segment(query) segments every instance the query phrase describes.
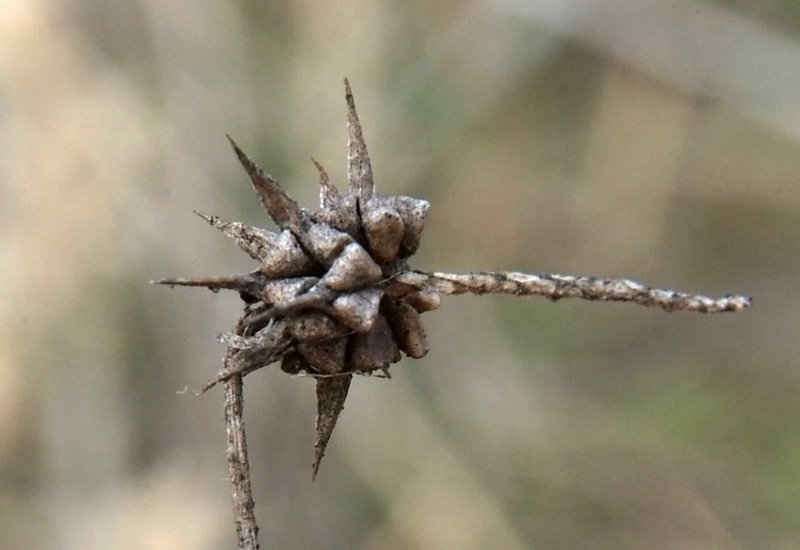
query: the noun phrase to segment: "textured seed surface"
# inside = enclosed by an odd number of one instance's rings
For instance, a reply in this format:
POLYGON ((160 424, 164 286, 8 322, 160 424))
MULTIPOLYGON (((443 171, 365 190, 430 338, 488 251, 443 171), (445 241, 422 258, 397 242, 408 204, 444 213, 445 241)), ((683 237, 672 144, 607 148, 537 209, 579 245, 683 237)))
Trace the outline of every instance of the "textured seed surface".
POLYGON ((319 211, 308 212, 287 195, 276 181, 262 171, 232 139, 228 138, 267 214, 281 230, 277 233, 204 214, 199 215, 230 238, 261 265, 256 271, 236 276, 162 280, 166 284, 237 290, 246 303, 245 313, 237 324, 242 335, 223 336, 231 351, 225 370, 207 388, 234 372, 244 374, 276 361, 286 373, 317 376, 318 417, 313 470, 315 476, 336 422, 344 406, 353 373, 370 373, 400 360, 402 350, 411 357, 421 357, 427 350, 427 341, 418 313, 439 307, 436 293, 402 283, 394 286, 392 278, 408 269, 404 259, 412 255, 419 245, 428 202, 410 197, 382 197, 376 193, 370 160, 349 83, 345 82, 348 138, 347 170, 348 192, 338 190, 321 164, 312 159, 319 175, 319 211))
POLYGON ((365 249, 357 243, 352 243, 343 249, 321 281, 322 284, 335 291, 343 292, 356 290, 378 282, 383 276, 380 268, 365 249))
POLYGON ((404 224, 400 215, 396 210, 388 206, 379 205, 366 208, 362 216, 364 228, 368 244, 373 256, 378 263, 385 263, 397 257, 404 233, 404 224))
POLYGON ((379 313, 380 303, 384 293, 380 289, 368 288, 359 291, 338 296, 332 303, 332 314, 345 325, 356 332, 366 332, 372 328, 379 313))

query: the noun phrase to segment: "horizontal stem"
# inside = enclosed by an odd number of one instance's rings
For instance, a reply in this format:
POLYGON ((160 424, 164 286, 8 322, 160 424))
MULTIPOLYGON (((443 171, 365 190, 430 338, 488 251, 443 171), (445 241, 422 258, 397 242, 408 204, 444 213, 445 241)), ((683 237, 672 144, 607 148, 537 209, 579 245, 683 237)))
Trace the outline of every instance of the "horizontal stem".
POLYGON ((607 279, 590 276, 577 276, 546 274, 529 274, 513 272, 475 272, 463 274, 432 273, 413 270, 397 274, 391 282, 408 285, 417 289, 455 295, 469 293, 478 295, 491 294, 509 294, 517 296, 542 296, 555 301, 564 298, 580 298, 588 300, 630 302, 649 307, 660 307, 667 311, 686 311, 708 313, 733 312, 739 311, 752 304, 749 297, 734 295, 717 298, 683 293, 670 290, 650 288, 637 282, 624 279, 607 279))

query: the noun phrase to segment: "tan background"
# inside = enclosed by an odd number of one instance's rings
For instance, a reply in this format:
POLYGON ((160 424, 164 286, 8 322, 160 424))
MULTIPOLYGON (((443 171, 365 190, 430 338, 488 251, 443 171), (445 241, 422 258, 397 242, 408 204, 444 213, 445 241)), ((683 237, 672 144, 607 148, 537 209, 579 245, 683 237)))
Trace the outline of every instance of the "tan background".
POLYGON ((313 382, 266 369, 246 379, 246 408, 262 548, 453 549, 797 548, 800 543, 800 300, 800 4, 788 1, 646 1, 346 2, 3 0, 0 11, 0 548, 218 549, 236 546, 226 476, 221 390, 196 399, 191 391, 218 370, 224 349, 213 337, 230 328, 240 307, 235 295, 151 287, 146 281, 163 276, 234 273, 254 267, 239 249, 192 214, 195 209, 262 225, 266 221, 224 137, 227 132, 306 206, 316 205, 314 155, 341 185, 345 163, 343 76, 351 80, 381 191, 425 197, 433 204, 416 266, 438 270, 503 269, 622 277, 714 295, 737 291, 755 296, 754 308, 738 315, 668 314, 627 305, 463 297, 446 299, 439 311, 426 315, 433 350, 424 360, 395 365, 392 380, 357 379, 316 483, 310 483, 314 413, 313 382))

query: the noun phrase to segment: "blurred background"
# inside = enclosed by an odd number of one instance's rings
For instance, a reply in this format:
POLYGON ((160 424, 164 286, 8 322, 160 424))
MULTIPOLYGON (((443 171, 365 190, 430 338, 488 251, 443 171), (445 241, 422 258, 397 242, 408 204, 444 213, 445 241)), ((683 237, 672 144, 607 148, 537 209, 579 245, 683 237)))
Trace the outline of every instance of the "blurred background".
POLYGON ((800 245, 800 3, 787 0, 681 1, 677 0, 345 2, 2 0, 0 13, 0 548, 218 549, 236 547, 227 477, 221 389, 196 398, 193 392, 219 369, 224 350, 214 336, 231 328, 241 309, 237 295, 149 286, 154 278, 244 272, 255 266, 235 245, 192 213, 193 209, 271 228, 225 138, 226 132, 304 205, 317 206, 315 157, 342 186, 346 159, 344 76, 350 79, 381 192, 423 197, 432 203, 416 268, 458 272, 478 269, 601 275, 712 295, 754 295, 754 307, 736 315, 667 314, 630 305, 497 297, 453 297, 425 317, 432 349, 425 359, 392 366, 393 380, 356 379, 316 483, 310 483, 315 406, 313 382, 268 368, 246 378, 246 415, 262 548, 481 549, 800 548, 800 306, 797 295, 800 245))

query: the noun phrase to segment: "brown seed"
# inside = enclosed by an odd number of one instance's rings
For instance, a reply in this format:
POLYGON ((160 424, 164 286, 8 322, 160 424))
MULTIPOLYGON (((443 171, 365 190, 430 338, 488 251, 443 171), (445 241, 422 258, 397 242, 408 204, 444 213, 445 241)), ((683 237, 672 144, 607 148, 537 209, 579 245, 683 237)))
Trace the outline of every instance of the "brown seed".
POLYGON ((354 293, 342 294, 333 300, 331 313, 341 322, 350 328, 357 332, 366 332, 371 329, 379 313, 380 302, 383 296, 383 292, 375 288, 367 288, 354 293))
POLYGON ((425 356, 429 350, 426 333, 419 313, 413 306, 401 300, 387 300, 386 308, 388 315, 388 320, 399 348, 411 358, 420 358, 425 356))
POLYGON ((318 264, 306 255, 294 236, 289 230, 284 230, 276 237, 271 246, 262 252, 262 264, 260 270, 266 275, 271 278, 296 276, 306 274, 314 271, 318 264))
POLYGON ((404 299, 418 311, 421 313, 438 309, 441 303, 441 297, 438 293, 432 292, 421 291, 419 292, 409 293, 404 299))
POLYGON ((351 243, 345 247, 333 263, 328 271, 321 280, 321 284, 334 291, 343 292, 353 291, 378 282, 382 277, 382 271, 362 246, 357 243, 351 243))
POLYGON ((346 233, 324 223, 316 223, 311 225, 304 243, 316 260, 325 266, 330 266, 342 252, 347 245, 353 242, 353 238, 346 233))
POLYGON ((370 200, 362 213, 362 220, 369 248, 375 260, 381 264, 388 262, 397 256, 404 233, 404 225, 400 215, 394 208, 385 205, 378 201, 370 200))

